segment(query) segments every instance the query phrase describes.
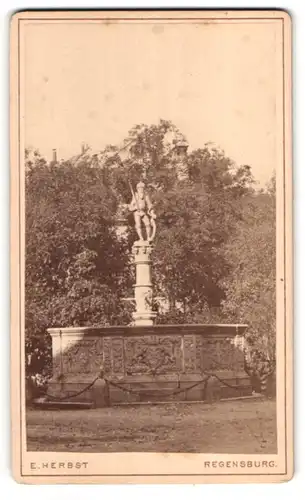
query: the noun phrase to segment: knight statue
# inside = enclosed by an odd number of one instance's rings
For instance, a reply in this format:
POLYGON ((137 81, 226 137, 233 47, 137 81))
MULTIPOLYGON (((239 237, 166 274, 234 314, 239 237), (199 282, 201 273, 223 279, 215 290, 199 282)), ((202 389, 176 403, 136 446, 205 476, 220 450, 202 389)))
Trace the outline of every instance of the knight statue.
POLYGON ((145 184, 141 181, 136 185, 136 192, 134 192, 131 185, 130 186, 132 194, 132 199, 129 205, 129 210, 134 213, 135 227, 140 241, 146 241, 150 243, 154 240, 155 235, 156 231, 156 215, 154 211, 152 203, 148 194, 145 188, 145 184), (146 240, 143 236, 142 226, 144 225, 146 232, 146 240))

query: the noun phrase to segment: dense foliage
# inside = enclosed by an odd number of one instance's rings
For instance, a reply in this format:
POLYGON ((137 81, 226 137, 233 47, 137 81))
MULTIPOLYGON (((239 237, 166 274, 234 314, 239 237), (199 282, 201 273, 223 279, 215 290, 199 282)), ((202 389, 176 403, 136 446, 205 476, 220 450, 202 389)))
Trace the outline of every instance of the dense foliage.
POLYGON ((104 181, 104 173, 102 169, 83 164, 77 165, 72 161, 59 165, 45 163, 37 155, 34 162, 28 161, 26 176, 26 261, 25 290, 26 336, 32 340, 27 343, 34 346, 38 342, 32 338, 45 335, 47 327, 79 325, 83 326, 91 324, 99 325, 125 322, 127 312, 121 299, 130 279, 130 272, 128 264, 127 242, 117 238, 114 225, 114 216, 116 212, 117 200, 104 181))
POLYGON ((225 247, 225 257, 231 261, 232 269, 229 277, 224 280, 225 299, 223 303, 223 311, 226 318, 231 321, 248 323, 249 327, 247 333, 250 343, 263 352, 272 360, 275 356, 276 306, 276 249, 275 185, 274 178, 267 190, 248 197, 244 200, 243 217, 225 247))
POLYGON ((157 215, 157 234, 154 255, 154 293, 170 306, 159 314, 159 322, 233 321, 250 324, 249 334, 260 349, 268 349, 274 356, 275 314, 275 197, 274 182, 264 191, 255 191, 250 166, 237 166, 221 151, 208 143, 181 158, 176 147, 182 136, 172 123, 162 120, 157 126, 138 125, 131 130, 122 147, 108 146, 98 154, 93 154, 88 147, 79 155, 60 163, 48 163, 35 151, 26 151, 26 332, 28 346, 37 345, 37 339, 46 338, 46 328, 54 326, 125 324, 130 321, 130 303, 122 300, 132 295, 133 271, 130 265, 130 249, 134 235, 131 217, 127 216, 127 230, 125 238, 118 235, 117 219, 126 216, 125 209, 131 197, 130 184, 134 187, 137 181, 144 176, 154 202, 157 215), (177 168, 182 161, 189 176, 181 180, 177 174, 177 168))

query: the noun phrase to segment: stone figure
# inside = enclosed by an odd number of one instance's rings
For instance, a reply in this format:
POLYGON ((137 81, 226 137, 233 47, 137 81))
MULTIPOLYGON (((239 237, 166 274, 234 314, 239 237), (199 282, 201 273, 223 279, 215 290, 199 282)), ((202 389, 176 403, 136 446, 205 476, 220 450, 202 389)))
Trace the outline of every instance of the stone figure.
POLYGON ((134 213, 135 227, 140 241, 152 242, 155 236, 156 228, 156 215, 154 211, 152 203, 148 194, 145 189, 145 185, 143 182, 139 182, 136 187, 136 192, 134 192, 131 186, 132 195, 132 199, 129 205, 129 210, 134 213), (146 232, 146 240, 144 239, 142 229, 142 225, 144 225, 146 232))

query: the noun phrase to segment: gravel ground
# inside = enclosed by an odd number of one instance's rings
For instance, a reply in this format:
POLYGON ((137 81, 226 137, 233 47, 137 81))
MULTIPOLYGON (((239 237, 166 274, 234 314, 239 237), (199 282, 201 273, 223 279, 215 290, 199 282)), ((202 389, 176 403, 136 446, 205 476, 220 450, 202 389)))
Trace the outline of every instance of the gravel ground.
POLYGON ((176 404, 121 406, 101 409, 85 410, 42 410, 28 409, 27 414, 27 451, 103 452, 185 452, 208 453, 277 453, 276 434, 276 404, 274 400, 236 401, 219 402, 212 404, 176 404))

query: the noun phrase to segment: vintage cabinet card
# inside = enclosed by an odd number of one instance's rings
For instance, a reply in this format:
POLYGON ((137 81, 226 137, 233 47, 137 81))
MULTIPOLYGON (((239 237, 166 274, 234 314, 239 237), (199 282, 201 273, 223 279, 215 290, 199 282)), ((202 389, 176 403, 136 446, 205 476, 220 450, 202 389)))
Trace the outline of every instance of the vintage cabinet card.
POLYGON ((293 475, 292 414, 292 290, 291 19, 284 11, 108 11, 21 12, 14 15, 11 22, 11 332, 13 469, 15 479, 23 483, 135 483, 282 482, 293 475))

